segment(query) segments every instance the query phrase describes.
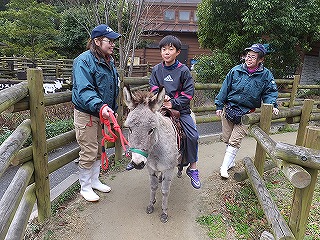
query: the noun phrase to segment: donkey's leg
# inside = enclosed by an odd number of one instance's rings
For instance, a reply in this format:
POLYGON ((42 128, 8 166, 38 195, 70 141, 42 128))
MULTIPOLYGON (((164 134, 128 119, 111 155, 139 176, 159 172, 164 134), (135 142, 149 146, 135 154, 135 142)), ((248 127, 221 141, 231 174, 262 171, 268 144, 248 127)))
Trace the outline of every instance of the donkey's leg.
POLYGON ((154 210, 154 205, 156 201, 155 197, 157 188, 158 188, 158 183, 159 181, 156 172, 152 170, 149 170, 150 186, 150 198, 149 205, 147 207, 146 212, 149 214, 153 212, 154 210))
POLYGON ((168 221, 168 216, 167 212, 168 206, 168 198, 169 196, 171 183, 174 175, 174 169, 169 169, 163 173, 162 189, 162 213, 160 217, 161 222, 165 223, 166 222, 168 221))

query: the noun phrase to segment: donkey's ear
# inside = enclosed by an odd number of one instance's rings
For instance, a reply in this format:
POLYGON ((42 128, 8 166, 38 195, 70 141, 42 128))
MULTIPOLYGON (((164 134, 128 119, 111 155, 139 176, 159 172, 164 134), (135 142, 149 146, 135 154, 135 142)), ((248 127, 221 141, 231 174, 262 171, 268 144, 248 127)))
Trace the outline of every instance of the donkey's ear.
POLYGON ((163 105, 165 94, 165 88, 160 86, 159 91, 152 99, 150 103, 150 109, 154 112, 160 109, 163 105))
POLYGON ((123 94, 124 102, 126 105, 130 110, 134 108, 134 104, 132 100, 132 94, 129 87, 125 86, 124 86, 123 90, 123 94))

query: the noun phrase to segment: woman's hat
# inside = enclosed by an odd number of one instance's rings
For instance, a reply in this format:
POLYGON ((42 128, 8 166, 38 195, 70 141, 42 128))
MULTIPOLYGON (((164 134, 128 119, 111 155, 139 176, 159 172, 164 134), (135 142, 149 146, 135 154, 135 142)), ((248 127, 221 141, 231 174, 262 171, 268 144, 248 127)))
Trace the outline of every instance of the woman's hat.
POLYGON ((255 53, 261 52, 265 55, 267 52, 267 51, 264 46, 265 45, 259 44, 253 44, 252 46, 245 49, 245 51, 252 51, 257 52, 255 53))
POLYGON ((97 37, 104 36, 108 38, 109 39, 116 39, 122 36, 118 33, 112 30, 109 26, 105 24, 102 24, 97 26, 92 30, 91 35, 91 39, 93 39, 97 37))

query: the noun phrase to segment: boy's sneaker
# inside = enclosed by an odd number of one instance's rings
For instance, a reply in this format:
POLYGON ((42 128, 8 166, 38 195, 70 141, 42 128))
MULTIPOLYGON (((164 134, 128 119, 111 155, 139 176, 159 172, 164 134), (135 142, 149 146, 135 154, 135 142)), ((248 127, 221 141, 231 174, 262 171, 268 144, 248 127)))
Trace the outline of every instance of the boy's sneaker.
POLYGON ((126 165, 126 170, 129 171, 135 168, 134 167, 134 166, 132 162, 129 162, 127 166, 126 165))
POLYGON ((198 169, 194 170, 189 170, 191 169, 187 168, 186 173, 191 179, 191 184, 194 188, 198 189, 202 186, 201 185, 199 177, 199 173, 198 169))

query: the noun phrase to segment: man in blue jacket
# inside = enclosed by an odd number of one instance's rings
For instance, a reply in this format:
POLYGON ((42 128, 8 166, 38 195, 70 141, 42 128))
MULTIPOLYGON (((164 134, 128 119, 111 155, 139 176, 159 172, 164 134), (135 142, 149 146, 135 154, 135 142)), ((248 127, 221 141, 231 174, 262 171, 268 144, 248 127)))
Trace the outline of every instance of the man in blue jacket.
POLYGON ((111 192, 111 187, 101 183, 99 179, 100 169, 102 131, 100 122, 99 113, 106 119, 109 118, 109 113, 117 110, 117 106, 116 102, 119 91, 119 78, 112 57, 115 45, 115 40, 122 36, 114 31, 108 25, 102 24, 93 29, 87 45, 88 50, 79 55, 74 61, 73 66, 73 77, 72 100, 74 107, 74 122, 77 142, 79 143, 81 149, 79 155, 79 180, 81 187, 80 194, 88 201, 99 201, 99 196, 92 190, 95 189, 101 192, 111 192))
POLYGON ((274 104, 273 113, 277 115, 279 113, 278 106, 276 101, 278 96, 277 86, 271 71, 264 67, 263 62, 266 54, 266 50, 262 44, 254 44, 250 47, 246 48, 245 62, 232 68, 227 75, 218 94, 215 99, 216 111, 216 115, 221 116, 222 128, 222 139, 227 145, 226 151, 220 171, 221 177, 227 179, 229 176, 227 171, 234 166, 234 161, 242 140, 247 135, 248 131, 247 127, 241 123, 241 116, 247 113, 253 112, 257 108, 261 107, 261 102, 268 104, 274 104))

